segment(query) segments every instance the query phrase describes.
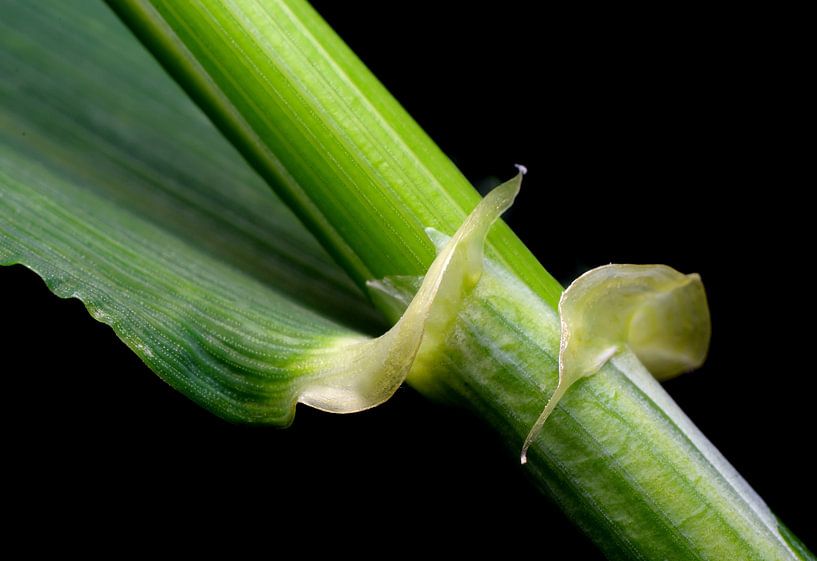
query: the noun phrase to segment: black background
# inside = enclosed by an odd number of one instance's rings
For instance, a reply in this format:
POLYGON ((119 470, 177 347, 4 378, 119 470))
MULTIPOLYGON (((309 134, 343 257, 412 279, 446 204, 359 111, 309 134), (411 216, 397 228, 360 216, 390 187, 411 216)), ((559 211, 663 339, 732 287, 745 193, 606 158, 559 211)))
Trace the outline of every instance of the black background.
MULTIPOLYGON (((569 10, 508 1, 491 6, 420 1, 400 4, 319 1, 314 4, 470 179, 483 187, 513 174, 513 163, 524 163, 531 171, 508 221, 544 264, 563 283, 590 267, 610 262, 667 263, 683 271, 701 273, 709 294, 714 330, 710 357, 704 369, 666 384, 673 397, 777 513, 810 547, 815 548, 813 440, 812 278, 802 267, 812 256, 810 213, 790 164, 800 156, 787 145, 784 76, 756 14, 576 8, 569 10)), ((214 540, 231 536, 227 528, 239 528, 246 543, 297 542, 296 527, 315 531, 308 547, 373 552, 373 537, 406 547, 467 552, 498 545, 504 553, 569 551, 577 560, 601 557, 527 481, 515 458, 489 431, 461 413, 431 405, 407 388, 377 410, 350 416, 331 416, 302 408, 288 431, 232 426, 208 414, 164 385, 102 325, 92 320, 79 302, 57 300, 33 273, 16 267, 0 270, 0 290, 3 296, 4 465, 6 488, 24 498, 12 504, 18 518, 88 521, 96 531, 186 535, 178 529, 196 522, 195 535, 214 540), (128 516, 142 510, 148 513, 137 525, 128 516)))

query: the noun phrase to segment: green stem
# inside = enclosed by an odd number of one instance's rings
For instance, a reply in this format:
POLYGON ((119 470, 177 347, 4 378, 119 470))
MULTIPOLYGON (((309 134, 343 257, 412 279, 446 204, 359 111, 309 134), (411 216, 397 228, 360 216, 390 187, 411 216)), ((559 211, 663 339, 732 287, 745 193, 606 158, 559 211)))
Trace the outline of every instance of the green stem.
MULTIPOLYGON (((169 0, 109 0, 115 10, 359 284, 390 275, 422 275, 435 256, 424 227, 451 235, 479 199, 477 192, 315 12, 303 0, 223 0, 176 2, 169 0)), ((612 559, 809 559, 808 551, 792 547, 769 510, 633 357, 624 356, 573 387, 559 404, 530 449, 528 467, 537 481, 612 559)), ((492 264, 463 310, 436 368, 411 374, 410 383, 427 395, 466 405, 502 433, 516 454, 556 385, 559 325, 555 310, 561 289, 507 227, 499 224, 488 238, 487 254, 492 264)))

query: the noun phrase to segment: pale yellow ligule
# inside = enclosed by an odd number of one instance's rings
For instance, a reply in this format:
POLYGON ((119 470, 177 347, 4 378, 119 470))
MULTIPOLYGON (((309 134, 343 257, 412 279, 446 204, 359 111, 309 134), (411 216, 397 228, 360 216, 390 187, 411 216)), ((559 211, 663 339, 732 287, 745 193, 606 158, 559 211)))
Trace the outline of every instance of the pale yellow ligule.
MULTIPOLYGON (((561 398, 577 380, 595 373, 616 354, 626 349, 631 350, 656 378, 663 380, 698 367, 705 359, 710 335, 710 319, 704 290, 698 275, 684 275, 669 267, 661 265, 607 265, 587 272, 571 284, 560 299, 559 310, 561 324, 558 385, 524 442, 521 459, 524 464, 528 448, 561 398)), ((413 298, 394 327, 380 337, 346 339, 317 350, 311 359, 300 364, 306 374, 298 390, 296 401, 327 412, 352 413, 375 407, 391 397, 413 369, 422 370, 432 363, 460 311, 465 297, 474 289, 483 272, 483 245, 489 228, 512 203, 519 190, 524 171, 521 167, 518 175, 495 189, 483 199, 453 236, 440 249, 413 298)), ((373 290, 389 292, 388 282, 371 282, 373 290)))
POLYGON ((703 286, 697 274, 685 275, 665 265, 625 265, 611 264, 591 270, 576 279, 564 292, 559 303, 561 330, 558 385, 524 443, 520 460, 525 463, 528 448, 561 398, 576 380, 595 373, 617 353, 629 348, 657 379, 664 380, 698 367, 703 363, 707 352, 711 331, 709 311, 703 286))
POLYGON ((497 187, 482 200, 435 258, 426 274, 418 291, 399 320, 388 332, 377 338, 340 342, 327 352, 315 357, 315 361, 304 369, 315 373, 306 377, 296 401, 324 411, 339 413, 358 412, 378 405, 390 398, 406 378, 411 370, 426 361, 440 345, 457 316, 463 299, 474 287, 482 274, 484 241, 489 228, 512 203, 520 187, 524 169, 520 168, 519 175, 497 187))

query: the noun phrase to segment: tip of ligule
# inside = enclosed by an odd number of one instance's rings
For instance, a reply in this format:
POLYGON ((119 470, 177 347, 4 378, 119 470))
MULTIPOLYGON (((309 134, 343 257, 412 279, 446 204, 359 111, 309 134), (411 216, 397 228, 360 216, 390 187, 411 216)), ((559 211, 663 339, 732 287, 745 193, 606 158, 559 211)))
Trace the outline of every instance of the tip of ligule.
POLYGON ((478 209, 474 214, 475 219, 479 215, 478 221, 484 224, 489 225, 512 205, 520 190, 523 176, 527 173, 527 167, 518 164, 514 164, 518 171, 517 175, 497 187, 486 196, 478 209))

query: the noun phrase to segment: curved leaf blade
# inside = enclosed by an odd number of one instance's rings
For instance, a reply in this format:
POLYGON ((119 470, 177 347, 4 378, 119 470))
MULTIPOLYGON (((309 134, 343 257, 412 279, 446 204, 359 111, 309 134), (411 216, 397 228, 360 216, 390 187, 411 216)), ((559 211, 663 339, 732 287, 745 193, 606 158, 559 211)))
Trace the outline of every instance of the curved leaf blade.
POLYGON ((95 318, 112 326, 122 340, 165 380, 217 414, 233 420, 285 424, 291 419, 294 387, 309 372, 292 366, 314 351, 363 337, 351 325, 372 333, 380 329, 380 319, 354 285, 143 50, 104 6, 77 2, 25 3, 5 3, 0 21, 0 159, 0 265, 22 263, 40 274, 58 296, 81 298, 95 318))

